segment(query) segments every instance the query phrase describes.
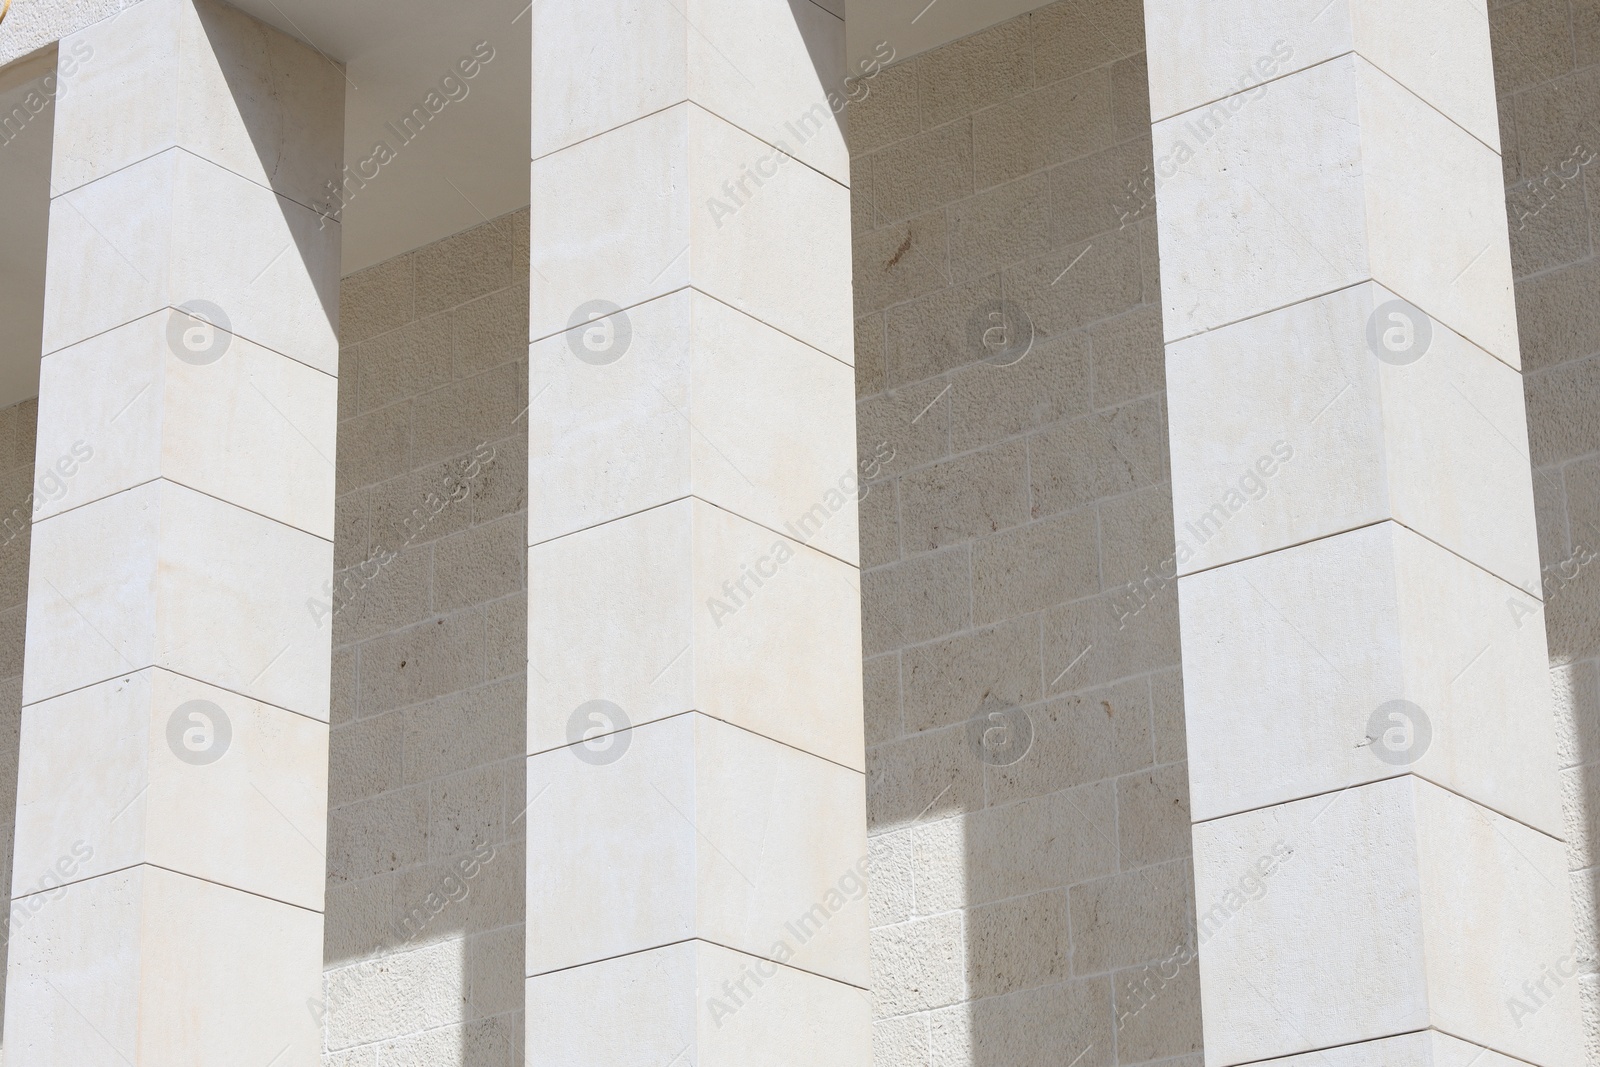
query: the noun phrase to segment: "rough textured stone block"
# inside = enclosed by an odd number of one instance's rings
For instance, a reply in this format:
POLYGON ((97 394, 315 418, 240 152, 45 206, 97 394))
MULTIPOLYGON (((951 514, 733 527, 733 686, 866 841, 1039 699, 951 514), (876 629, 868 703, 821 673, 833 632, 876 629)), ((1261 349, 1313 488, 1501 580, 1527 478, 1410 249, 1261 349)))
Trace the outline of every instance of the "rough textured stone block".
POLYGON ((980 539, 973 546, 973 589, 975 622, 981 625, 1035 611, 1100 592, 1097 525, 1093 512, 1085 509, 980 539))
POLYGON ((1137 961, 1163 958, 1185 939, 1192 920, 1193 878, 1188 860, 1179 860, 1072 887, 1070 904, 1074 941, 1073 971, 1077 974, 1093 974, 1126 966, 1137 961))
POLYGON ((904 651, 906 729, 912 733, 966 721, 995 708, 1021 707, 1039 700, 1041 685, 1037 619, 1021 619, 904 651))
POLYGON ((951 634, 971 624, 970 566, 968 551, 959 547, 951 549, 863 573, 862 582, 864 651, 870 655, 951 634))

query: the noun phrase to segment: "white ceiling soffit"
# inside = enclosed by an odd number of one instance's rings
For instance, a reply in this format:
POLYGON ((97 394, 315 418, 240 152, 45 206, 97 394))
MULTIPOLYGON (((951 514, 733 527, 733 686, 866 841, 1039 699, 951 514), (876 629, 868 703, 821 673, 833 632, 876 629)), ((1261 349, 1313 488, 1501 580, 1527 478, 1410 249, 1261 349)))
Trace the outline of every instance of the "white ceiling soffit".
POLYGON ((354 171, 385 145, 394 158, 384 164, 367 163, 365 173, 377 175, 354 191, 343 214, 343 265, 347 274, 525 206, 529 199, 531 42, 526 0, 452 0, 448 3, 426 3, 421 0, 236 0, 235 6, 304 41, 345 66, 347 82, 345 126, 346 164, 354 171), (458 63, 476 59, 477 75, 462 79, 458 63), (428 121, 403 122, 420 108, 428 121), (440 86, 447 75, 453 75, 448 92, 440 86), (431 93, 436 114, 425 105, 431 93))

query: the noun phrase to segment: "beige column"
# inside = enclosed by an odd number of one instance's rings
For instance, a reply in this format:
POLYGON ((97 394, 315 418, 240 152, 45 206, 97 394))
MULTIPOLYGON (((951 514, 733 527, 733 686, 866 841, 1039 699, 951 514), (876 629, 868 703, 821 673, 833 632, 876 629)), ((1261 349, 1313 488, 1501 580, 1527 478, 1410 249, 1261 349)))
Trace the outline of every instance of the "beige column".
POLYGON ((1298 1057, 1308 1064, 1582 1064, 1572 923, 1564 860, 1532 494, 1485 0, 1404 5, 1355 0, 1146 0, 1167 361, 1205 1049, 1212 1066, 1298 1057))
POLYGON ((78 71, 57 104, 37 463, 71 490, 38 510, 32 536, 5 1041, 8 1066, 234 1064, 280 1067, 320 1064, 320 1031, 309 1005, 320 995, 330 634, 313 610, 332 572, 339 226, 312 209, 341 160, 344 75, 314 50, 212 0, 147 0, 60 43, 78 71))
POLYGON ((847 152, 828 92, 843 100, 843 14, 805 0, 692 0, 685 4, 545 0, 531 10, 534 53, 531 249, 527 1048, 530 1063, 865 1064, 870 1050, 856 494, 847 152))

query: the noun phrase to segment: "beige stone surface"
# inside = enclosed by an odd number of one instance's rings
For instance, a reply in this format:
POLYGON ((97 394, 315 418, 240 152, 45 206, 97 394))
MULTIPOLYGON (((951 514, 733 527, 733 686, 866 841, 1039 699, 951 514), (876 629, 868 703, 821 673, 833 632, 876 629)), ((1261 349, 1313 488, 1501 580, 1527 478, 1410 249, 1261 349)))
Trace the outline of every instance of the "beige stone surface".
POLYGON ((729 0, 693 0, 680 8, 633 1, 602 15, 582 2, 563 0, 532 11, 534 159, 684 101, 691 101, 848 185, 849 167, 842 129, 831 118, 831 101, 845 99, 845 54, 843 10, 829 11, 827 5, 779 3, 751 10, 729 0), (573 54, 591 57, 589 63, 570 63, 573 54))
POLYGON ((51 352, 165 308, 202 300, 221 308, 234 333, 328 374, 337 373, 339 227, 283 195, 177 148, 138 161, 52 199, 51 240, 46 272, 44 351, 51 352))
POLYGON ((856 772, 697 712, 623 730, 616 757, 605 762, 579 757, 592 749, 556 748, 528 759, 528 795, 541 798, 528 812, 529 892, 540 904, 530 915, 526 974, 540 975, 695 937, 861 987, 866 987, 867 886, 854 870, 866 858, 865 836, 844 829, 862 805, 862 776, 856 772), (574 836, 580 818, 587 830, 574 836))
POLYGON ((324 989, 316 997, 327 1064, 445 1061, 469 1067, 511 1067, 522 1060, 526 689, 526 270, 515 270, 516 248, 526 257, 526 216, 517 212, 344 279, 337 530, 338 611, 323 622, 334 640, 324 989))
POLYGON ((529 542, 536 545, 690 496, 804 542, 847 563, 856 563, 859 541, 853 496, 870 471, 857 464, 851 402, 853 387, 851 367, 701 292, 685 289, 626 311, 627 347, 615 361, 596 366, 575 357, 582 333, 570 331, 534 342, 530 349, 530 489, 545 505, 530 522, 529 542))
MULTIPOLYGON (((1586 970, 1600 952, 1592 917, 1597 899, 1592 847, 1597 819, 1588 786, 1600 757, 1596 732, 1600 711, 1591 683, 1600 644, 1600 603, 1594 563, 1584 561, 1600 540, 1592 475, 1600 442, 1593 430, 1592 408, 1600 390, 1594 357, 1600 346, 1596 325, 1596 264, 1590 195, 1595 172, 1588 153, 1600 144, 1591 120, 1600 86, 1594 6, 1584 0, 1526 0, 1490 6, 1506 190, 1520 330, 1545 604, 1542 616, 1548 634, 1561 766, 1565 767, 1563 809, 1581 959, 1586 970)), ((1586 1050, 1591 1064, 1600 1056, 1600 988, 1586 973, 1579 980, 1586 1050)))
POLYGON ((199 366, 175 356, 169 341, 172 332, 202 328, 199 320, 164 309, 45 357, 41 370, 43 453, 73 472, 69 489, 37 510, 40 519, 162 477, 234 503, 327 541, 333 537, 337 378, 242 338, 215 334, 225 349, 217 360, 199 366))
POLYGON ((1489 1048, 1506 1048, 1528 1063, 1581 1064, 1577 983, 1550 984, 1533 1002, 1525 981, 1570 956, 1573 930, 1559 842, 1412 775, 1201 824, 1196 830, 1196 890, 1203 930, 1211 931, 1200 970, 1213 1062, 1244 1062, 1265 1049, 1305 1050, 1359 1042, 1430 1026, 1489 1048), (1381 915, 1389 936, 1379 940, 1351 938, 1381 915), (1243 965, 1260 977, 1254 988, 1223 977, 1243 965), (1386 827, 1378 848, 1363 827, 1386 827), (1525 1010, 1508 1010, 1514 997, 1525 1010))
MULTIPOLYGON (((31 536, 29 530, 35 488, 33 481, 37 401, 31 400, 0 410, 0 485, 4 486, 5 511, 0 519, 0 602, 5 605, 5 654, 0 664, 5 673, 0 680, 0 730, 0 879, 0 883, 10 887, 15 867, 13 857, 15 838, 16 786, 19 763, 24 635, 31 536)), ((33 872, 23 880, 36 888, 52 874, 57 857, 51 857, 49 868, 33 872)), ((5 926, 9 943, 11 919, 8 909, 5 926)))
POLYGON ((873 861, 874 1056, 886 1065, 1122 1065, 1195 1054, 1201 1045, 1198 993, 1193 981, 1117 1027, 1111 974, 1158 967, 1193 928, 1175 583, 1154 578, 1173 554, 1159 283, 1156 273, 1149 126, 1140 4, 1054 3, 886 69, 853 115, 859 451, 887 442, 896 455, 863 504, 863 628, 867 662, 867 790, 873 861), (990 358, 1014 339, 1027 355, 990 358))
POLYGON ((529 1055, 534 1061, 566 1064, 626 1062, 641 1055, 649 1062, 668 1063, 675 1057, 707 1067, 736 1067, 757 1062, 793 1067, 828 1067, 833 1064, 865 1062, 871 1051, 869 1004, 863 990, 696 939, 527 980, 529 1015, 545 1022, 530 1033, 529 1055), (613 1024, 596 1027, 591 1012, 597 1002, 617 1006, 613 1024))
POLYGON ((528 752, 544 752, 572 743, 571 716, 593 699, 611 701, 635 726, 695 710, 859 771, 862 767, 861 654, 853 566, 692 496, 530 548, 528 659, 531 671, 528 752))
POLYGON ((14 897, 34 892, 37 877, 86 844, 93 855, 74 864, 68 885, 145 863, 321 913, 323 907, 327 796, 327 725, 157 668, 148 669, 28 706, 23 713, 13 868, 23 873, 11 890, 14 897), (221 710, 229 725, 225 751, 215 763, 195 766, 178 758, 170 747, 168 720, 190 700, 205 700, 221 710))
POLYGON ((307 44, 272 29, 232 7, 209 0, 143 0, 114 19, 97 23, 69 38, 68 50, 84 45, 92 57, 72 83, 81 105, 62 109, 58 122, 51 185, 55 197, 176 146, 311 209, 326 202, 325 183, 335 180, 344 159, 344 108, 328 108, 328 100, 342 100, 345 88, 342 71, 307 44))
POLYGON ((573 312, 588 301, 602 298, 624 309, 690 285, 838 359, 851 359, 851 315, 845 283, 849 277, 848 189, 836 180, 787 158, 774 161, 775 149, 723 118, 685 102, 538 159, 532 165, 531 265, 547 283, 532 288, 531 338, 543 338, 568 329, 573 312), (742 176, 745 165, 777 170, 759 185, 747 182, 742 195, 733 196, 722 186, 742 176))
POLYGON ((7 1062, 41 1067, 62 1062, 113 1062, 225 1060, 235 1054, 304 1067, 321 1063, 317 1022, 305 1006, 317 997, 315 948, 322 932, 320 914, 144 864, 83 883, 49 901, 8 944, 7 1062), (148 970, 162 975, 139 996, 138 976, 148 970))

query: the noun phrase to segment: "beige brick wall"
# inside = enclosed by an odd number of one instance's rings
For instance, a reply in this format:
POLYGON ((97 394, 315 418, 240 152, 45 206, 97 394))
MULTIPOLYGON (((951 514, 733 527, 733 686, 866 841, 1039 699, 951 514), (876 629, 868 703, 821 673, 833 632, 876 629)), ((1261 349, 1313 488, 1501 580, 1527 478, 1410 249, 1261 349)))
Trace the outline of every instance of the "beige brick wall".
POLYGON ((1600 894, 1600 590, 1600 261, 1595 234, 1600 224, 1600 4, 1590 0, 1490 0, 1491 18, 1526 397, 1546 603, 1544 618, 1550 645, 1575 906, 1578 911, 1582 993, 1589 1063, 1600 1063, 1600 963, 1597 959, 1596 901, 1600 894))
POLYGON ((971 1064, 983 1067, 1102 1067, 1170 1059, 1201 1062, 1197 970, 1178 953, 1195 935, 1175 586, 1151 579, 1148 605, 1124 620, 1131 583, 1155 574, 1174 553, 1153 198, 1146 191, 1151 135, 1139 0, 1067 0, 883 70, 851 111, 860 455, 893 454, 861 503, 877 1067, 971 1064), (980 345, 987 302, 1001 298, 1021 308, 1037 333, 1028 355, 1005 367, 980 345), (1028 731, 1014 708, 1026 714, 1033 736, 1026 750, 983 747, 973 720, 994 711, 1021 736, 1028 731))
POLYGON ((336 567, 341 568, 331 598, 334 647, 324 1013, 327 1062, 345 1067, 417 1062, 503 1067, 522 1062, 523 860, 521 841, 525 753, 527 214, 523 210, 352 275, 342 285, 336 567))
MULTIPOLYGON (((35 435, 38 407, 36 398, 0 410, 0 883, 10 897, 19 749, 24 641, 35 470, 35 435)), ((55 871, 40 871, 26 879, 27 885, 54 884, 55 871)), ((69 480, 46 486, 50 494, 70 492, 69 480)), ((0 921, 7 944, 12 919, 10 910, 0 921)), ((4 972, 0 970, 0 1017, 3 1013, 4 972)), ((4 966, 5 950, 0 944, 0 967, 4 966)))

